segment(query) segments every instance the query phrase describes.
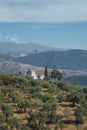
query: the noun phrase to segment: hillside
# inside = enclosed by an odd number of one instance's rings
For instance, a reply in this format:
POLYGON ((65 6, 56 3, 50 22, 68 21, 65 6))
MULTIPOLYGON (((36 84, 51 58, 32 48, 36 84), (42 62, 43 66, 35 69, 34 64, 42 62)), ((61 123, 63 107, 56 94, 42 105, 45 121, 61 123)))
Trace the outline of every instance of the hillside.
POLYGON ((87 71, 87 50, 71 50, 57 49, 44 46, 35 43, 23 44, 7 43, 0 43, 0 61, 8 61, 19 62, 25 64, 29 64, 35 66, 41 67, 48 66, 48 68, 53 69, 71 70, 78 71, 87 71))
MULTIPOLYGON (((0 64, 0 71, 3 72, 17 73, 22 72, 20 73, 25 74, 25 72, 27 72, 29 70, 33 70, 39 74, 44 74, 44 67, 38 67, 26 64, 19 63, 17 62, 5 61, 1 61, 0 64)), ((66 77, 67 77, 79 75, 87 75, 87 72, 81 71, 67 70, 60 70, 63 74, 64 79, 66 77)), ((52 70, 53 69, 48 69, 49 73, 50 75, 50 73, 52 70)))
POLYGON ((3 72, 17 73, 22 72, 20 73, 24 73, 23 74, 29 70, 33 70, 37 72, 38 73, 43 73, 44 72, 44 68, 40 67, 32 66, 33 65, 22 64, 17 62, 5 61, 1 61, 0 64, 0 71, 3 72))
POLYGON ((84 85, 82 86, 87 86, 87 75, 80 75, 76 76, 72 76, 65 78, 65 81, 67 81, 73 84, 84 85))
POLYGON ((0 41, 0 54, 6 54, 10 52, 11 53, 16 54, 20 53, 18 54, 28 54, 33 52, 34 53, 42 52, 50 50, 61 50, 59 49, 53 48, 43 45, 42 45, 35 43, 31 43, 33 42, 24 44, 18 43, 20 44, 5 42, 7 43, 1 43, 0 41))
POLYGON ((16 61, 26 64, 29 64, 37 66, 48 66, 48 68, 55 69, 63 69, 72 70, 76 70, 87 71, 87 51, 85 50, 69 50, 67 51, 48 51, 34 54, 30 54, 26 56, 16 59, 16 61))
POLYGON ((74 85, 64 83, 63 81, 56 83, 50 80, 32 80, 34 79, 27 77, 29 76, 25 76, 18 74, 17 74, 0 73, 0 96, 1 94, 0 101, 0 130, 71 130, 86 130, 87 128, 87 93, 83 92, 83 87, 81 87, 74 85))

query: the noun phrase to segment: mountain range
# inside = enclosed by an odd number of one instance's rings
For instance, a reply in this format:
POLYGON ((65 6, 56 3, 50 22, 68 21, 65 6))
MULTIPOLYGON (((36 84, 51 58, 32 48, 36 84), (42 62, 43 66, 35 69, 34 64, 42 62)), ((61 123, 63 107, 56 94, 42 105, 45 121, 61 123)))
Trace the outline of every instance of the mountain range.
POLYGON ((66 77, 64 80, 68 82, 70 82, 70 83, 75 85, 76 84, 83 86, 87 86, 87 75, 73 75, 75 76, 66 77))
POLYGON ((59 48, 55 49, 57 48, 48 47, 44 45, 42 45, 35 43, 31 43, 33 42, 24 44, 18 43, 20 44, 14 43, 9 42, 11 43, 8 42, 0 42, 0 53, 3 54, 13 53, 14 54, 26 55, 30 53, 34 53, 38 52, 36 53, 43 52, 50 50, 58 50, 56 51, 66 50, 64 49, 57 49, 59 48))
MULTIPOLYGON (((30 69, 31 69, 39 73, 43 74, 44 72, 44 68, 46 65, 49 69, 49 74, 52 70, 53 69, 59 69, 63 74, 67 81, 72 81, 72 79, 75 79, 73 76, 87 76, 87 50, 69 49, 63 49, 47 47, 43 45, 44 46, 34 43, 23 44, 9 43, 0 43, 0 71, 2 71, 14 73, 22 72, 23 73, 30 69)), ((80 77, 76 77, 76 79, 80 79, 81 79, 80 77)), ((73 81, 74 83, 74 80, 73 81)))
POLYGON ((70 49, 68 50, 48 47, 33 43, 25 44, 8 43, 0 43, 0 61, 8 61, 19 62, 24 64, 28 64, 40 67, 42 67, 46 66, 51 69, 59 69, 74 70, 87 71, 87 50, 83 50, 73 49, 75 50, 70 49))
POLYGON ((76 70, 87 71, 87 51, 85 50, 69 50, 65 51, 49 51, 37 53, 31 53, 23 57, 16 58, 15 61, 27 64, 31 64, 32 65, 41 67, 48 66, 48 68, 55 69, 63 69, 72 70, 76 70))

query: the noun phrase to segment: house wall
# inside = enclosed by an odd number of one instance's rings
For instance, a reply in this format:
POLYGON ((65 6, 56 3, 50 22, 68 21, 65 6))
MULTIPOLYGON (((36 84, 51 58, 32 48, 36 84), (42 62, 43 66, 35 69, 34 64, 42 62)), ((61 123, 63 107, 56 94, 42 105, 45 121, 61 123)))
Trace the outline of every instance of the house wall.
POLYGON ((38 75, 33 71, 31 73, 31 77, 35 78, 33 79, 38 79, 38 75))

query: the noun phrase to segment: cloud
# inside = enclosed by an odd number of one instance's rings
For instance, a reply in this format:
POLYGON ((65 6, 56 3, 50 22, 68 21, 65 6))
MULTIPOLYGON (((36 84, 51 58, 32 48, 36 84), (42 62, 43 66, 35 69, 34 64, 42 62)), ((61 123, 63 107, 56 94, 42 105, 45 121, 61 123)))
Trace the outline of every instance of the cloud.
POLYGON ((0 34, 0 41, 5 41, 17 43, 19 42, 19 40, 16 34, 10 35, 3 35, 1 32, 0 34))
POLYGON ((18 38, 16 34, 12 34, 14 35, 8 35, 3 37, 5 38, 11 42, 18 43, 19 42, 18 38))
POLYGON ((4 0, 0 0, 0 22, 50 22, 57 23, 74 22, 87 21, 87 0, 14 0, 8 0, 10 1, 4 0))

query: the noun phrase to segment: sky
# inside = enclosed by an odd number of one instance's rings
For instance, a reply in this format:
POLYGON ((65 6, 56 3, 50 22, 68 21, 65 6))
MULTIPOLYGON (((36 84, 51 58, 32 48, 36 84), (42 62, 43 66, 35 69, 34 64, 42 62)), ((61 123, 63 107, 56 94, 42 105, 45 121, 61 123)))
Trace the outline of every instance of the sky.
POLYGON ((87 51, 87 0, 0 0, 0 42, 15 42, 18 44, 23 43, 27 43, 32 42, 54 47, 59 48, 82 49, 86 49, 87 51))

